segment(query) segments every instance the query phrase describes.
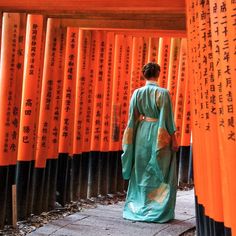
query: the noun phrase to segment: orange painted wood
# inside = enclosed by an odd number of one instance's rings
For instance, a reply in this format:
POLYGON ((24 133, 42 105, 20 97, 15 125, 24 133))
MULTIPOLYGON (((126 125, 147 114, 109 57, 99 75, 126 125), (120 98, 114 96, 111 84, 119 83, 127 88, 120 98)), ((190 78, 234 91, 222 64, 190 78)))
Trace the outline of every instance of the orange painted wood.
POLYGON ((75 96, 76 76, 78 48, 78 40, 79 28, 67 28, 66 50, 65 59, 64 80, 62 102, 61 121, 59 139, 59 153, 66 153, 71 154, 72 152, 73 142, 72 138, 73 134, 74 120, 74 114, 75 96))
MULTIPOLYGON (((198 25, 195 22, 195 9, 193 6, 195 0, 190 1, 186 0, 187 12, 187 16, 188 38, 188 48, 189 58, 188 56, 190 68, 189 69, 192 73, 191 79, 189 81, 189 85, 191 93, 190 92, 191 97, 192 127, 192 137, 194 141, 194 146, 199 147, 201 141, 198 137, 199 132, 198 113, 198 107, 199 103, 197 89, 198 89, 197 85, 198 75, 198 71, 197 67, 198 63, 198 57, 197 52, 198 54, 197 46, 199 35, 196 30, 198 25)), ((198 199, 198 202, 202 204, 202 200, 201 191, 203 187, 201 185, 202 182, 201 175, 198 171, 200 168, 200 162, 198 157, 201 155, 201 149, 193 147, 193 159, 194 179, 196 195, 198 199)))
MULTIPOLYGON (((12 139, 13 132, 18 128, 19 119, 17 111, 14 110, 14 104, 15 100, 14 97, 16 85, 16 76, 17 70, 16 63, 17 65, 16 57, 17 59, 18 42, 20 27, 20 14, 16 13, 3 13, 3 19, 1 53, 0 78, 1 76, 0 91, 0 108, 1 106, 0 119, 1 119, 0 126, 1 135, 0 140, 0 166, 6 166, 10 164, 12 156, 17 152, 17 146, 14 145, 14 139, 12 139), (15 127, 11 124, 14 123, 16 127, 15 127)), ((18 136, 18 129, 14 136, 15 136, 16 141, 18 136)))
POLYGON ((64 71, 65 62, 66 40, 66 28, 65 28, 60 25, 58 30, 57 33, 58 44, 59 50, 57 50, 56 55, 55 66, 57 69, 53 71, 53 75, 56 79, 56 80, 53 85, 52 107, 51 115, 50 120, 50 125, 48 141, 49 142, 48 147, 47 155, 47 159, 57 159, 58 155, 59 137, 60 126, 61 112, 62 97, 63 93, 64 71))
POLYGON ((112 18, 106 19, 108 18, 90 19, 63 19, 62 22, 65 26, 75 27, 96 28, 103 28, 101 29, 107 28, 128 29, 149 29, 165 31, 165 30, 174 31, 185 31, 185 19, 180 18, 175 20, 171 17, 171 21, 169 18, 162 18, 154 19, 150 18, 149 20, 137 19, 133 19, 132 15, 129 19, 118 19, 112 18))
POLYGON ((179 144, 180 144, 182 132, 183 115, 184 103, 184 93, 186 89, 185 85, 187 84, 185 82, 187 78, 187 72, 186 68, 187 64, 187 40, 182 38, 181 43, 180 53, 179 68, 177 81, 176 90, 176 99, 175 104, 174 117, 176 128, 176 135, 178 143, 179 144))
MULTIPOLYGON (((187 77, 185 83, 186 83, 185 86, 183 110, 183 119, 182 130, 180 146, 190 146, 191 134, 191 117, 190 96, 189 79, 191 79, 187 77)), ((189 76, 189 74, 186 75, 189 76)))
POLYGON ((180 38, 172 38, 171 41, 170 57, 169 66, 168 80, 167 89, 169 90, 173 106, 173 110, 175 110, 176 93, 177 89, 177 83, 179 67, 180 52, 181 40, 180 38))
POLYGON ((40 57, 39 70, 37 78, 35 93, 35 113, 33 135, 33 155, 32 160, 35 160, 36 154, 37 137, 38 133, 39 116, 40 108, 41 95, 42 87, 43 68, 44 62, 45 43, 46 37, 46 19, 43 15, 43 27, 41 41, 40 53, 40 57))
MULTIPOLYGON (((236 46, 235 36, 236 34, 236 27, 235 23, 236 17, 236 2, 232 1, 226 0, 226 6, 228 10, 227 13, 227 20, 228 34, 230 53, 229 51, 230 59, 231 76, 232 82, 232 92, 233 90, 235 95, 236 85, 235 77, 236 75, 236 68, 235 64, 236 56, 235 52, 236 46), (233 49, 235 50, 230 50, 233 49)), ((230 175, 231 180, 235 179, 235 172, 233 167, 236 166, 236 161, 231 154, 231 162, 230 169, 231 177, 230 175)), ((232 230, 232 234, 235 235, 236 233, 236 220, 233 214, 232 226, 233 224, 232 230)), ((231 197, 236 196, 236 186, 234 185, 232 186, 231 187, 231 197)), ((233 100, 234 112, 234 119, 235 121, 236 113, 236 98, 235 96, 233 100)), ((235 204, 232 204, 232 212, 234 213, 236 209, 235 204)), ((228 119, 232 121, 232 118, 228 119)))
POLYGON ((17 61, 16 68, 17 66, 16 79, 15 89, 14 100, 14 110, 16 111, 14 115, 15 117, 18 121, 18 125, 13 127, 15 128, 14 129, 11 138, 14 144, 13 144, 16 148, 16 152, 12 156, 11 160, 11 164, 15 165, 17 161, 18 144, 19 130, 20 117, 21 107, 22 94, 23 76, 24 65, 25 47, 26 27, 26 18, 27 20, 26 14, 21 14, 20 21, 20 27, 18 44, 17 57, 17 61), (17 137, 13 136, 17 133, 17 137))
POLYGON ((90 59, 91 58, 86 55, 90 55, 91 41, 91 31, 84 30, 80 30, 79 33, 79 46, 78 44, 79 56, 77 66, 76 92, 75 97, 76 95, 75 102, 75 119, 74 126, 73 149, 73 154, 79 154, 83 152, 83 135, 85 131, 86 114, 87 102, 88 93, 87 95, 89 80, 89 73, 90 59))
POLYGON ((120 124, 121 118, 121 93, 122 89, 121 85, 123 78, 124 68, 125 50, 124 39, 124 35, 119 34, 115 36, 115 45, 114 66, 113 76, 112 87, 112 93, 111 122, 110 133, 111 137, 110 148, 111 151, 118 151, 120 148, 120 139, 121 139, 120 135, 121 123, 120 124))
MULTIPOLYGON (((109 32, 114 32, 118 34, 124 34, 128 36, 139 37, 141 37, 145 35, 145 37, 152 37, 156 38, 161 37, 176 37, 183 38, 187 36, 186 31, 184 30, 168 30, 150 29, 138 29, 138 28, 134 30, 135 29, 123 28, 124 29, 118 28, 101 28, 85 27, 81 27, 82 29, 89 30, 101 30, 109 32)), ((62 20, 61 20, 62 22, 64 21, 62 20)))
MULTIPOLYGON (((120 150, 122 147, 122 139, 128 120, 128 115, 130 96, 130 86, 131 82, 130 77, 131 79, 131 74, 132 56, 133 40, 131 36, 126 36, 124 37, 125 51, 125 57, 124 64, 125 70, 124 68, 123 74, 122 85, 120 94, 121 100, 121 117, 120 126, 121 124, 120 133, 120 150)), ((145 42, 147 45, 148 41, 147 39, 145 40, 144 38, 143 43, 143 50, 146 46, 146 48, 143 52, 143 60, 146 60, 147 56, 147 53, 148 45, 145 46, 145 42)))
MULTIPOLYGON (((1 45, 2 31, 2 18, 3 16, 1 11, 0 14, 0 45, 1 45)), ((0 54, 1 52, 1 46, 0 48, 0 54)), ((1 58, 0 56, 0 60, 1 62, 1 58)))
MULTIPOLYGON (((195 127, 197 130, 197 137, 203 137, 200 139, 198 138, 198 143, 194 143, 200 147, 198 151, 197 159, 198 163, 198 168, 201 169, 201 173, 198 171, 198 176, 200 185, 199 190, 199 196, 198 194, 199 201, 205 208, 205 214, 209 216, 209 195, 205 194, 209 187, 207 182, 208 170, 205 156, 206 155, 206 144, 205 133, 203 129, 205 122, 202 117, 205 111, 205 100, 203 96, 205 87, 204 86, 204 80, 202 74, 202 67, 197 66, 202 63, 202 52, 200 48, 202 44, 201 32, 200 27, 204 25, 200 25, 200 5, 195 1, 195 6, 194 13, 196 20, 196 38, 197 36, 196 43, 199 45, 194 45, 200 47, 196 51, 195 65, 194 66, 196 78, 195 77, 196 89, 196 97, 197 101, 196 112, 197 117, 195 127)), ((196 142, 196 139, 193 140, 196 142)))
MULTIPOLYGON (((222 110, 219 110, 219 133, 222 139, 225 144, 224 149, 222 153, 222 161, 224 161, 226 170, 227 170, 226 176, 226 180, 228 184, 228 194, 225 198, 229 200, 228 204, 229 214, 230 221, 226 224, 232 227, 235 232, 236 228, 236 221, 234 215, 235 214, 234 210, 236 209, 234 205, 235 197, 235 185, 234 181, 236 176, 235 174, 235 170, 233 167, 236 162, 234 157, 236 148, 236 132, 235 109, 234 104, 236 104, 235 89, 235 82, 231 82, 236 79, 234 78, 235 72, 233 69, 235 68, 233 59, 235 59, 235 56, 232 57, 232 53, 231 50, 234 50, 236 44, 232 42, 236 36, 229 32, 234 30, 235 26, 226 23, 230 20, 231 15, 227 13, 227 9, 226 11, 218 9, 217 12, 218 22, 218 26, 219 34, 217 35, 219 40, 217 44, 219 48, 220 69, 221 73, 218 77, 218 88, 219 94, 218 101, 221 106, 222 104, 222 110), (231 37, 231 42, 229 45, 229 40, 231 37)), ((225 0, 221 0, 216 2, 224 9, 225 0)), ((228 5, 228 10, 234 6, 228 5)), ((235 9, 234 12, 235 15, 235 9)))
POLYGON ((143 44, 143 38, 141 37, 133 37, 133 41, 132 56, 131 74, 131 78, 130 93, 131 95, 134 91, 134 90, 140 87, 140 82, 143 75, 142 74, 142 62, 143 44))
MULTIPOLYGON (((214 73, 214 67, 213 65, 214 61, 212 56, 213 48, 213 44, 211 44, 213 38, 208 35, 203 45, 203 51, 205 51, 205 54, 203 58, 203 65, 207 64, 206 65, 203 71, 204 78, 205 84, 205 105, 206 109, 205 116, 205 123, 203 133, 205 135, 205 139, 207 143, 206 148, 206 159, 208 170, 208 179, 207 177, 208 185, 208 189, 210 198, 209 203, 209 213, 211 217, 215 220, 220 222, 224 221, 224 211, 223 196, 222 192, 225 187, 222 185, 222 181, 221 158, 224 159, 224 153, 221 157, 222 154, 220 146, 219 131, 217 117, 218 118, 216 101, 217 93, 215 89, 218 83, 216 75, 214 73), (210 46, 205 50, 205 43, 210 46), (205 58, 207 58, 207 62, 206 62, 205 58)), ((210 22, 210 15, 206 13, 206 17, 203 27, 204 29, 206 26, 206 32, 209 32, 211 29, 211 24, 205 24, 205 22, 210 22)), ((206 12, 210 12, 210 8, 209 4, 206 4, 204 9, 206 12)))
POLYGON ((112 97, 112 85, 113 77, 114 63, 115 43, 115 34, 112 32, 108 32, 107 35, 106 56, 106 60, 105 62, 107 66, 104 72, 105 73, 104 77, 105 76, 104 80, 105 80, 104 86, 103 107, 102 123, 101 140, 101 151, 105 151, 108 152, 109 150, 111 139, 111 130, 110 128, 111 124, 111 120, 110 118, 112 113, 111 112, 112 103, 111 105, 112 97))
POLYGON ((181 30, 185 31, 185 1, 183 0, 174 1, 168 0, 169 1, 161 0, 153 1, 149 0, 135 1, 127 1, 123 0, 121 1, 115 0, 111 1, 107 0, 103 1, 79 0, 70 1, 66 0, 58 0, 54 1, 50 0, 39 1, 35 0, 30 1, 26 0, 19 1, 13 0, 12 1, 2 0, 0 3, 0 11, 22 11, 37 14, 43 14, 49 17, 67 18, 66 23, 70 22, 68 26, 73 27, 77 26, 94 27, 111 27, 113 26, 119 28, 139 28, 143 29, 148 28, 167 30, 181 30), (74 18, 72 20, 68 18, 74 18))
MULTIPOLYGON (((144 35, 143 40, 143 46, 142 61, 142 65, 145 65, 149 60, 148 61, 149 51, 149 37, 147 35, 143 34, 144 35)), ((128 35, 126 34, 125 34, 126 36, 128 35)))
POLYGON ((148 62, 152 62, 150 61, 158 63, 158 59, 159 45, 159 38, 150 37, 149 40, 148 58, 148 62))
MULTIPOLYGON (((148 56, 149 52, 149 38, 144 35, 146 37, 143 37, 142 53, 141 66, 142 67, 149 61, 148 58, 149 54, 148 56)), ((141 87, 145 85, 146 81, 144 77, 142 75, 140 78, 140 84, 139 86, 141 87)))
POLYGON ((159 46, 158 63, 161 68, 160 76, 158 80, 158 84, 162 87, 165 88, 167 87, 169 72, 169 64, 170 56, 171 38, 169 37, 161 37, 159 41, 159 46))
POLYGON ((157 1, 149 0, 141 0, 139 1, 131 0, 128 1, 124 0, 69 0, 71 1, 65 0, 46 0, 42 1, 34 0, 28 1, 30 0, 20 0, 22 1, 13 0, 9 1, 5 0, 1 0, 0 7, 4 8, 15 9, 39 10, 47 10, 70 11, 74 11, 82 9, 86 9, 90 10, 95 9, 151 9, 151 10, 155 9, 165 11, 179 11, 184 12, 185 8, 185 0, 177 0, 173 1, 169 0, 155 0, 157 1))
POLYGON ((20 129, 19 138, 18 161, 30 161, 34 159, 34 155, 36 140, 36 134, 38 119, 38 110, 41 88, 41 68, 42 64, 41 62, 43 43, 43 15, 28 15, 27 19, 26 40, 25 56, 24 63, 25 63, 24 70, 23 82, 22 97, 21 114, 20 129))
POLYGON ((83 152, 89 152, 91 147, 91 140, 93 112, 93 105, 96 101, 94 96, 95 92, 95 88, 94 84, 96 80, 98 63, 99 63, 99 48, 100 44, 101 36, 100 32, 92 31, 91 40, 90 56, 89 59, 90 59, 89 64, 88 70, 89 74, 87 87, 86 91, 87 101, 86 105, 84 106, 85 114, 84 119, 85 117, 84 127, 84 131, 82 136, 83 138, 83 152))
MULTIPOLYGON (((198 54, 199 62, 201 62, 201 66, 199 66, 199 78, 198 82, 199 86, 200 103, 199 116, 200 127, 201 143, 202 154, 204 153, 205 157, 201 156, 198 157, 200 162, 201 169, 203 170, 203 179, 205 188, 203 193, 203 197, 205 209, 205 214, 212 218, 215 218, 215 210, 218 204, 214 207, 215 199, 218 199, 222 196, 218 193, 217 196, 213 195, 214 189, 214 185, 215 179, 212 178, 213 167, 212 162, 215 162, 215 156, 217 156, 219 152, 218 146, 216 146, 215 140, 211 139, 213 134, 214 136, 218 133, 212 133, 215 132, 211 130, 210 114, 209 103, 209 77, 208 73, 212 70, 210 66, 211 64, 210 62, 211 58, 209 55, 212 51, 210 47, 208 47, 209 43, 212 39, 209 35, 205 36, 206 32, 209 32, 210 28, 209 21, 210 23, 210 19, 208 18, 209 14, 204 17, 197 17, 197 22, 199 26, 199 50, 198 54), (207 194, 204 193, 208 190, 207 194)), ((209 12, 209 2, 203 5, 199 4, 197 7, 197 12, 209 12)), ((220 179, 221 178, 217 178, 218 186, 221 186, 220 179)))
POLYGON ((220 2, 215 0, 210 1, 210 10, 208 3, 202 5, 193 0, 188 2, 187 8, 188 28, 189 32, 188 36, 189 40, 188 44, 189 52, 189 79, 192 110, 192 119, 194 162, 194 176, 196 194, 200 203, 204 205, 205 209, 205 214, 217 221, 221 222, 224 221, 225 226, 230 226, 230 212, 229 195, 231 187, 228 181, 229 171, 226 171, 227 167, 227 150, 224 138, 226 134, 220 133, 224 128, 218 126, 221 119, 220 111, 222 106, 219 101, 222 95, 219 86, 222 80, 222 74, 218 73, 221 68, 221 58, 218 46, 220 41, 217 32, 219 21, 218 13, 214 6, 220 2), (206 13, 203 18, 199 13, 206 13), (207 33, 211 30, 211 34, 207 33), (212 17, 210 22, 209 17, 212 17), (211 27, 209 24, 211 22, 211 27))
POLYGON ((95 99, 92 107, 93 111, 92 123, 91 132, 91 145, 90 150, 93 151, 100 151, 101 141, 102 116, 103 105, 104 89, 104 84, 105 80, 104 76, 104 72, 106 68, 105 62, 106 60, 105 56, 106 56, 105 50, 106 40, 106 36, 105 32, 102 31, 98 32, 100 31, 96 32, 101 35, 100 38, 98 46, 98 51, 97 51, 99 59, 97 65, 95 69, 95 77, 94 84, 95 88, 94 93, 94 97, 95 99))
POLYGON ((42 83, 42 87, 40 105, 38 125, 37 140, 36 155, 35 160, 35 168, 45 168, 47 158, 48 154, 49 145, 54 145, 49 142, 49 137, 51 124, 51 120, 53 109, 53 94, 57 91, 54 91, 56 87, 55 86, 58 78, 56 73, 58 69, 58 64, 56 64, 57 59, 56 58, 59 54, 59 44, 58 31, 61 29, 57 21, 50 18, 47 22, 47 26, 45 46, 45 52, 43 70, 42 83))

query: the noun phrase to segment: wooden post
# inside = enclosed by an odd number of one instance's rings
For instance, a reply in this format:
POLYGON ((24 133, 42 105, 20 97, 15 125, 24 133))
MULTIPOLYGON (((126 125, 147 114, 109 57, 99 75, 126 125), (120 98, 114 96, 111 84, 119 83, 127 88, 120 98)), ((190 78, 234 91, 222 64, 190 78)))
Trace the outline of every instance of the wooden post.
POLYGON ((17 205, 16 190, 16 185, 12 185, 12 223, 14 228, 16 228, 17 220, 17 205))

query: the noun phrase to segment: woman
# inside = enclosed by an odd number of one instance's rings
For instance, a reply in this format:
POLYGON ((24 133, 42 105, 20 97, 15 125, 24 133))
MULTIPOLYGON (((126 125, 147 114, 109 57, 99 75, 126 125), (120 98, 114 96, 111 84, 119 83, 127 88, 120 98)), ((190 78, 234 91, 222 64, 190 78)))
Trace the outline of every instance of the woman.
POLYGON ((123 216, 126 219, 137 221, 143 221, 164 223, 174 218, 174 211, 176 199, 176 185, 177 185, 175 152, 178 148, 177 142, 175 136, 175 127, 170 96, 168 90, 158 86, 157 82, 160 72, 160 66, 152 62, 145 65, 142 71, 146 81, 146 85, 134 91, 130 102, 130 106, 128 124, 124 133, 123 140, 122 169, 124 179, 129 179, 129 184, 123 216))

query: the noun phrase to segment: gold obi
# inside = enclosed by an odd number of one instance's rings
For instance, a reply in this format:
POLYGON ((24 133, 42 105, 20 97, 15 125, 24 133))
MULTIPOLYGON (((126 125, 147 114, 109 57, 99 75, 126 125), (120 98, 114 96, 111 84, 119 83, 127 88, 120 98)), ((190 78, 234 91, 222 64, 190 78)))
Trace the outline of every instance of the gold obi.
POLYGON ((139 120, 140 121, 154 122, 157 122, 159 120, 156 118, 149 117, 142 115, 140 115, 139 120))

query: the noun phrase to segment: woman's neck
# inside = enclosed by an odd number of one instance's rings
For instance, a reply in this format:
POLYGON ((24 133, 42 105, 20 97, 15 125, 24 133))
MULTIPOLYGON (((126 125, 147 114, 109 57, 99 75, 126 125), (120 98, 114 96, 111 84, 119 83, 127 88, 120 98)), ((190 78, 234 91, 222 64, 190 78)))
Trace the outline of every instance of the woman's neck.
POLYGON ((157 84, 157 79, 153 79, 155 78, 147 80, 146 79, 146 84, 157 84))

